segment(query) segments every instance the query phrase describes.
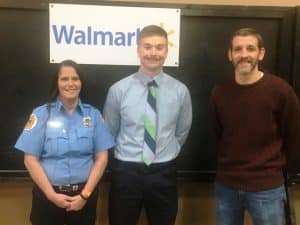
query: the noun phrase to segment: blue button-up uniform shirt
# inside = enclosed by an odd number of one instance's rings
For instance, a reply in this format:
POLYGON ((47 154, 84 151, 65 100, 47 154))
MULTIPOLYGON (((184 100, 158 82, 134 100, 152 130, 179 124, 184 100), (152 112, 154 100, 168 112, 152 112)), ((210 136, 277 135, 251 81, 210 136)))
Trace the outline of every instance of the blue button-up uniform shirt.
POLYGON ((95 153, 108 149, 114 146, 114 139, 107 127, 104 123, 100 111, 90 105, 79 103, 72 114, 68 114, 58 97, 56 102, 49 105, 43 105, 33 110, 33 114, 36 118, 35 124, 29 129, 24 129, 17 141, 15 148, 38 157, 42 166, 52 185, 59 185, 77 183, 86 181, 93 165, 95 153))
MULTIPOLYGON (((104 108, 104 116, 107 123, 116 138, 116 145, 114 154, 117 159, 125 161, 138 162, 142 162, 142 154, 144 142, 144 118, 147 101, 148 88, 147 83, 152 79, 139 71, 119 81, 110 87, 104 108)), ((190 95, 186 86, 177 80, 162 72, 154 78, 157 84, 157 91, 156 104, 158 120, 156 147, 156 155, 153 163, 166 162, 176 158, 179 153, 181 147, 185 141, 191 126, 192 118, 192 108, 190 95)))

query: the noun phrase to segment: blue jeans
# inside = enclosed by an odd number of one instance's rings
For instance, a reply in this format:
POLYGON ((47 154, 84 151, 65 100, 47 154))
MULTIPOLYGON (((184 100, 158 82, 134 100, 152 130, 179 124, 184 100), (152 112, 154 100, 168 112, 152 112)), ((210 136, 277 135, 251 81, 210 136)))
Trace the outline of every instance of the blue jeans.
POLYGON ((285 225, 285 213, 286 195, 284 186, 282 185, 276 188, 263 191, 253 192, 249 192, 230 188, 226 187, 221 184, 216 182, 215 185, 215 197, 216 207, 217 225, 243 225, 244 221, 244 213, 246 209, 249 213, 254 225, 285 225))

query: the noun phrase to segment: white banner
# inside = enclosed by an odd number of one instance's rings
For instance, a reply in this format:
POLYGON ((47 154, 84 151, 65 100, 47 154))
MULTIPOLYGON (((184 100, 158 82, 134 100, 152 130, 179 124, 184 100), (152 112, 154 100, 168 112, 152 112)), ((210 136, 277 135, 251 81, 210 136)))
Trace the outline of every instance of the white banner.
POLYGON ((128 7, 106 6, 63 4, 49 4, 50 49, 50 63, 58 63, 66 59, 71 59, 82 64, 97 64, 120 65, 139 65, 139 60, 137 56, 137 43, 140 31, 144 26, 151 25, 159 25, 167 31, 169 42, 169 52, 164 66, 179 66, 179 48, 180 26, 180 9, 160 8, 128 7))

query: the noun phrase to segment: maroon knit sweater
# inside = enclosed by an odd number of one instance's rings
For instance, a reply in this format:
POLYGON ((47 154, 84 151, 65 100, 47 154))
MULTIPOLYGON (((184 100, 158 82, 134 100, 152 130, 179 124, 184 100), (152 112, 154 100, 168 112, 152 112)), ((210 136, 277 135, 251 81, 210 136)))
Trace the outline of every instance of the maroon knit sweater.
POLYGON ((257 191, 264 190, 276 187, 282 184, 284 180, 282 170, 286 166, 293 168, 296 160, 300 165, 299 159, 300 147, 300 110, 297 97, 292 89, 285 81, 278 77, 266 73, 261 79, 253 84, 247 85, 240 85, 236 83, 234 79, 228 80, 222 84, 215 87, 212 92, 209 107, 213 130, 217 138, 218 144, 218 159, 216 181, 230 187, 248 191, 257 191))

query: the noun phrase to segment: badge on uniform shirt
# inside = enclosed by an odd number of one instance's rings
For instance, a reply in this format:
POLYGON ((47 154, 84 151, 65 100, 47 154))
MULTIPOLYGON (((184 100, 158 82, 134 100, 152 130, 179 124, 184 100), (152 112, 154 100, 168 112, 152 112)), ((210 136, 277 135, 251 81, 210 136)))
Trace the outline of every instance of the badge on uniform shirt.
POLYGON ((36 126, 37 122, 37 118, 35 114, 31 114, 28 121, 27 122, 24 128, 24 130, 28 131, 32 129, 36 126))
POLYGON ((85 127, 89 127, 93 124, 92 123, 91 117, 87 116, 88 117, 84 117, 83 120, 83 124, 85 127))

